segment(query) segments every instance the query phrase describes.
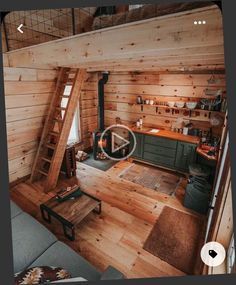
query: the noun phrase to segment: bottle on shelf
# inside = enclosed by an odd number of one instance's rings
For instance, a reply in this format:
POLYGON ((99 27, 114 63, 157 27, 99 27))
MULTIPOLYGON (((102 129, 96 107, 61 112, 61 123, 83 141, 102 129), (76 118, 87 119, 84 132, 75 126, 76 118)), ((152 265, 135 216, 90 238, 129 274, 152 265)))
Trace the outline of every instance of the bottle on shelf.
POLYGON ((143 104, 143 100, 141 96, 137 96, 137 101, 136 99, 137 104, 143 104))
POLYGON ((141 118, 139 119, 140 127, 144 126, 143 125, 143 119, 141 118))
POLYGON ((221 106, 222 102, 221 95, 218 95, 216 99, 216 105, 214 107, 214 111, 220 111, 221 110, 221 106))

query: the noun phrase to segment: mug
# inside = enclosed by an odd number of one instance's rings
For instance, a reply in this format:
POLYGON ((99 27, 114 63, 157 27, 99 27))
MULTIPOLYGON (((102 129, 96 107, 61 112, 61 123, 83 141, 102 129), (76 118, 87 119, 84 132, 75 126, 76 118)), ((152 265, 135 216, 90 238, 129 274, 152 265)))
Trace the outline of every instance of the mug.
POLYGON ((188 135, 188 128, 186 127, 183 128, 183 133, 184 135, 188 135))

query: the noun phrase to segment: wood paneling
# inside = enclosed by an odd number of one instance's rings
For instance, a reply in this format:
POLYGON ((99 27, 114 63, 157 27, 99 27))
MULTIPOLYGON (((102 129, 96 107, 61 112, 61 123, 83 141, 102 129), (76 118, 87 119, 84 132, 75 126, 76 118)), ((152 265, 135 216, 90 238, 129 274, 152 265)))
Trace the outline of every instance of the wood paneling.
POLYGON ((152 19, 122 25, 71 37, 7 53, 10 66, 23 67, 53 67, 62 66, 84 68, 96 71, 120 69, 139 70, 156 68, 177 70, 194 67, 203 69, 218 67, 224 68, 224 54, 223 41, 222 18, 220 10, 215 4, 209 7, 157 17, 152 19), (205 18, 207 25, 202 25, 194 26, 193 22, 197 19, 196 18, 205 18))
POLYGON ((31 173, 32 167, 32 162, 31 164, 26 166, 27 167, 22 167, 19 169, 13 172, 9 173, 9 179, 10 183, 14 185, 15 184, 16 184, 22 179, 29 176, 29 173, 31 173))
MULTIPOLYGON (((200 128, 207 131, 210 127, 210 116, 209 112, 204 110, 190 111, 185 109, 173 110, 167 107, 159 107, 148 105, 137 105, 136 101, 138 94, 144 99, 151 99, 158 102, 179 101, 185 102, 192 101, 198 102, 203 98, 213 98, 204 94, 204 89, 216 90, 221 89, 226 97, 225 78, 225 74, 214 74, 217 79, 217 83, 209 85, 207 81, 212 75, 208 73, 203 74, 180 74, 152 72, 110 72, 108 83, 105 86, 105 122, 107 126, 116 123, 117 119, 120 119, 122 123, 130 126, 134 125, 139 118, 143 118, 144 126, 151 127, 157 127, 169 130, 177 124, 180 120, 185 123, 192 122, 196 128, 200 128)), ((215 130, 217 134, 219 130, 215 130)))
POLYGON ((6 81, 4 87, 5 91, 5 95, 14 95, 27 94, 31 94, 46 93, 53 92, 55 88, 55 82, 39 81, 32 82, 24 81, 21 82, 16 80, 17 81, 11 82, 13 81, 6 81))
POLYGON ((23 144, 33 141, 39 141, 41 136, 42 128, 37 128, 39 129, 33 129, 23 132, 12 135, 8 135, 7 137, 8 147, 9 148, 22 145, 23 144))
POLYGON ((2 52, 4 53, 8 51, 6 37, 5 30, 3 24, 3 23, 2 21, 1 28, 1 35, 2 39, 1 37, 2 41, 2 52))
POLYGON ((32 118, 29 120, 20 120, 12 122, 9 122, 7 125, 7 131, 8 135, 12 135, 16 134, 30 130, 42 128, 43 127, 44 119, 46 118, 42 117, 35 117, 37 118, 32 118))
POLYGON ((18 146, 14 146, 9 148, 8 151, 8 156, 9 160, 12 160, 16 158, 21 157, 25 155, 30 153, 35 152, 37 151, 38 143, 38 141, 30 141, 30 142, 22 144, 18 146))
MULTIPOLYGON (((9 161, 22 162, 25 156, 32 153, 36 153, 41 135, 44 122, 45 121, 49 104, 53 94, 52 90, 57 74, 57 70, 51 70, 20 68, 14 68, 4 67, 4 77, 6 85, 12 94, 6 94, 5 99, 6 107, 8 142, 8 151, 9 161), (43 92, 48 91, 47 94, 43 92), (43 86, 41 90, 39 88, 43 86)), ((78 147, 81 149, 86 149, 92 146, 92 133, 97 127, 97 89, 98 73, 90 73, 87 80, 83 85, 83 89, 81 93, 80 102, 81 109, 80 112, 80 121, 82 140, 82 146, 78 147)), ((22 167, 13 171, 10 168, 10 181, 13 181, 23 175, 27 175, 31 173, 31 168, 34 158, 30 156, 27 161, 32 158, 31 164, 22 165, 22 167)))
POLYGON ((9 172, 12 173, 16 172, 18 169, 28 167, 26 166, 31 166, 32 162, 33 158, 34 160, 35 154, 36 153, 31 153, 29 154, 28 154, 23 157, 14 159, 9 161, 9 172))
POLYGON ((6 110, 6 114, 7 122, 11 122, 20 120, 24 120, 37 117, 41 117, 42 115, 46 115, 48 110, 48 105, 41 105, 37 106, 38 105, 34 106, 26 107, 21 108, 9 109, 6 110))
POLYGON ((82 149, 86 149, 91 147, 92 145, 92 132, 98 128, 98 123, 97 125, 98 120, 97 115, 98 112, 97 108, 98 104, 97 89, 98 83, 98 73, 94 72, 96 73, 90 73, 85 83, 84 81, 83 87, 81 92, 80 103, 80 121, 81 129, 82 141, 83 145, 82 149))
MULTIPOLYGON (((217 198, 216 204, 214 208, 215 210, 213 213, 213 218, 210 230, 210 235, 207 240, 209 240, 218 242, 223 245, 227 252, 229 249, 231 239, 234 231, 233 226, 233 211, 232 188, 232 183, 231 170, 229 160, 229 153, 226 158, 226 161, 223 173, 221 177, 219 192, 217 198), (228 156, 228 161, 227 159, 228 156)), ((224 274, 228 272, 226 268, 227 264, 226 259, 222 264, 215 268, 208 268, 208 274, 224 274)))
POLYGON ((31 173, 32 166, 45 119, 47 114, 48 107, 55 87, 55 80, 57 75, 57 71, 52 69, 45 69, 20 68, 4 67, 4 81, 6 109, 7 131, 9 170, 10 183, 31 173))
POLYGON ((57 76, 57 70, 53 70, 49 69, 48 70, 42 69, 22 68, 15 68, 15 69, 7 67, 4 67, 4 80, 9 81, 52 81, 56 80, 57 76))
POLYGON ((5 97, 5 102, 7 110, 8 109, 14 108, 25 107, 38 106, 47 105, 50 100, 51 96, 52 98, 53 93, 43 93, 39 94, 16 95, 9 95, 5 97))

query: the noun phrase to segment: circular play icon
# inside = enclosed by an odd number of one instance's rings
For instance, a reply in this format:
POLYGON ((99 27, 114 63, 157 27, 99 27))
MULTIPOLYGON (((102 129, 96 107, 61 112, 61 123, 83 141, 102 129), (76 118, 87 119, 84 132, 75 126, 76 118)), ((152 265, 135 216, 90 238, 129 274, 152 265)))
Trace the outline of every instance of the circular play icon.
POLYGON ((202 247, 201 252, 201 258, 203 262, 207 265, 211 267, 215 267, 220 265, 224 262, 226 255, 225 249, 224 248, 220 243, 216 242, 208 242, 202 247))
POLYGON ((130 157, 135 150, 136 146, 136 138, 134 134, 131 129, 124 125, 119 124, 115 124, 110 126, 104 130, 101 136, 101 142, 106 137, 109 132, 110 136, 111 142, 111 147, 109 150, 102 145, 101 144, 101 149, 105 156, 110 159, 112 160, 121 161, 119 160, 124 160, 130 157))

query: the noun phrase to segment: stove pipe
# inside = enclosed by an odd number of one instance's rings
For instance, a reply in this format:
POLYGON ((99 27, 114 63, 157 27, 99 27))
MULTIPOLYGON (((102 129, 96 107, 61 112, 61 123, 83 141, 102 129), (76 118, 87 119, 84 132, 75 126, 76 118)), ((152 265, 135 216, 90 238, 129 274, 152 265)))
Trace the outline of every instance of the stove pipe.
POLYGON ((98 124, 99 130, 103 131, 104 129, 104 85, 107 83, 109 75, 109 72, 103 72, 102 75, 103 77, 99 80, 98 85, 98 124))

